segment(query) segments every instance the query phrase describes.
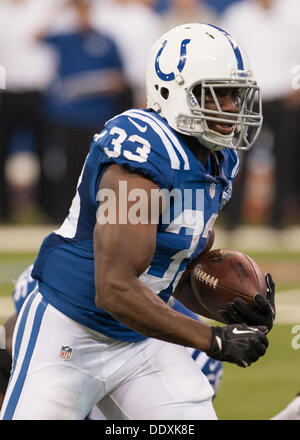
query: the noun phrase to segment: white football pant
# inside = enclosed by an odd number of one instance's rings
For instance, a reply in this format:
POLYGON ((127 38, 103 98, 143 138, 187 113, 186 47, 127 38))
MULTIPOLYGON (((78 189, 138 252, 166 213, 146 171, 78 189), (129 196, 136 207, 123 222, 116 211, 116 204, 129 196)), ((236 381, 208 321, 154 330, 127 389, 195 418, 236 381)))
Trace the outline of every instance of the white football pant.
POLYGON ((186 420, 217 419, 212 404, 213 390, 205 376, 184 347, 152 339, 136 343, 120 342, 90 330, 67 317, 45 301, 37 289, 28 298, 24 304, 19 315, 14 334, 14 348, 12 373, 1 412, 1 419, 26 419, 79 420, 84 419, 97 402, 105 417, 111 420, 186 420))

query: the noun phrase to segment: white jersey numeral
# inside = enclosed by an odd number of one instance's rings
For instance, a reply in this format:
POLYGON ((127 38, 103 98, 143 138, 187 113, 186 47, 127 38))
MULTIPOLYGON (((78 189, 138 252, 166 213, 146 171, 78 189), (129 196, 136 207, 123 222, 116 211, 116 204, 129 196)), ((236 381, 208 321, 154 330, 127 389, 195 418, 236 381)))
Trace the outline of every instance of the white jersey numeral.
POLYGON ((145 139, 138 135, 134 135, 128 136, 125 130, 119 127, 113 127, 110 131, 110 135, 118 135, 112 139, 111 143, 113 146, 112 150, 107 147, 104 148, 105 153, 108 157, 112 157, 116 158, 120 156, 122 152, 123 143, 128 137, 128 141, 138 144, 134 153, 129 150, 123 148, 123 154, 127 159, 135 161, 141 163, 146 162, 151 149, 150 143, 145 139))

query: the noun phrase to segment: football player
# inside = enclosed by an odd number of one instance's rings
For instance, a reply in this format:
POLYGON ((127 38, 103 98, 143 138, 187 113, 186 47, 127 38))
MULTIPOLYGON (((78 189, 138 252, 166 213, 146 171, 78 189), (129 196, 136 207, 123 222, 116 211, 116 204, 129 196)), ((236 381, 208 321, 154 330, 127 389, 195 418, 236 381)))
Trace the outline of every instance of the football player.
MULTIPOLYGON (((32 279, 31 274, 33 265, 31 265, 21 274, 16 283, 13 293, 13 299, 16 311, 11 313, 5 322, 6 336, 6 344, 7 350, 0 350, 0 410, 2 404, 9 379, 11 367, 12 336, 18 313, 27 297, 36 287, 37 281, 32 279)), ((215 397, 223 375, 223 367, 221 362, 210 358, 203 352, 195 349, 187 348, 192 358, 207 377, 214 391, 214 397, 215 397)), ((300 420, 300 392, 284 409, 270 419, 272 420, 300 420)), ((199 317, 185 307, 172 296, 169 301, 169 305, 180 312, 195 319, 199 319, 199 317)), ((86 419, 91 420, 106 420, 103 414, 96 405, 88 415, 86 419)), ((214 229, 212 231, 208 245, 205 250, 209 250, 213 243, 214 235, 214 229)))
POLYGON ((204 249, 219 211, 230 198, 232 185, 238 169, 237 149, 250 149, 258 134, 262 123, 259 89, 254 79, 245 53, 227 32, 208 24, 193 23, 179 26, 164 35, 154 46, 149 56, 146 83, 149 108, 128 110, 108 121, 103 131, 95 136, 81 173, 69 214, 60 228, 45 238, 34 265, 32 275, 39 284, 22 306, 15 329, 12 372, 1 412, 1 419, 84 419, 96 403, 108 419, 217 419, 212 403, 213 389, 187 351, 186 346, 203 351, 216 360, 232 362, 246 368, 266 352, 268 344, 266 333, 272 327, 274 318, 273 293, 268 301, 257 295, 257 312, 250 312, 246 305, 233 304, 227 318, 242 323, 223 326, 212 326, 186 316, 169 307, 167 303, 188 263, 204 249))

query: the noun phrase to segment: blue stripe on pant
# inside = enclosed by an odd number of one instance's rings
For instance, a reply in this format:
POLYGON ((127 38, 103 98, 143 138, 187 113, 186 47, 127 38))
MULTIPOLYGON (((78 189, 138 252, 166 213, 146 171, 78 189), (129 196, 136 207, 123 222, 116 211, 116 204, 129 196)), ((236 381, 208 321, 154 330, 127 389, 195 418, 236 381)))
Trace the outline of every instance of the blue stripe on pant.
MULTIPOLYGON (((36 343, 40 328, 43 316, 47 307, 47 302, 42 299, 36 309, 31 332, 28 344, 21 368, 13 389, 10 394, 9 400, 7 403, 5 412, 2 420, 11 420, 13 417, 22 391, 29 366, 36 343)), ((32 294, 25 307, 17 333, 15 347, 14 366, 13 364, 12 375, 13 375, 20 349, 24 332, 25 325, 32 304, 38 293, 38 290, 32 294)))

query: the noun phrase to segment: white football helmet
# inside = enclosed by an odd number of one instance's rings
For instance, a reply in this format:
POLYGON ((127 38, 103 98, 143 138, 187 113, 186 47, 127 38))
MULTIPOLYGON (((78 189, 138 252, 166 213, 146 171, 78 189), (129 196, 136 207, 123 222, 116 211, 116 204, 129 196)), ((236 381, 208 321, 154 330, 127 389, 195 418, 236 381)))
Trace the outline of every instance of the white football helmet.
POLYGON ((254 143, 260 131, 262 123, 261 100, 260 91, 250 69, 249 61, 242 47, 236 43, 227 32, 213 25, 201 23, 192 23, 178 26, 162 36, 153 47, 150 53, 146 70, 146 79, 147 101, 148 107, 153 109, 166 119, 169 125, 178 132, 196 137, 202 145, 212 150, 219 150, 225 147, 241 150, 248 150, 254 143), (222 88, 238 88, 239 104, 239 113, 230 113, 222 111, 216 92, 217 87, 222 88), (232 124, 235 128, 228 134, 222 134, 209 128, 209 121, 214 121, 220 124, 232 124), (205 107, 206 97, 209 92, 213 98, 217 110, 210 110, 205 107), (196 86, 200 86, 201 98, 197 100, 193 92, 196 86))

